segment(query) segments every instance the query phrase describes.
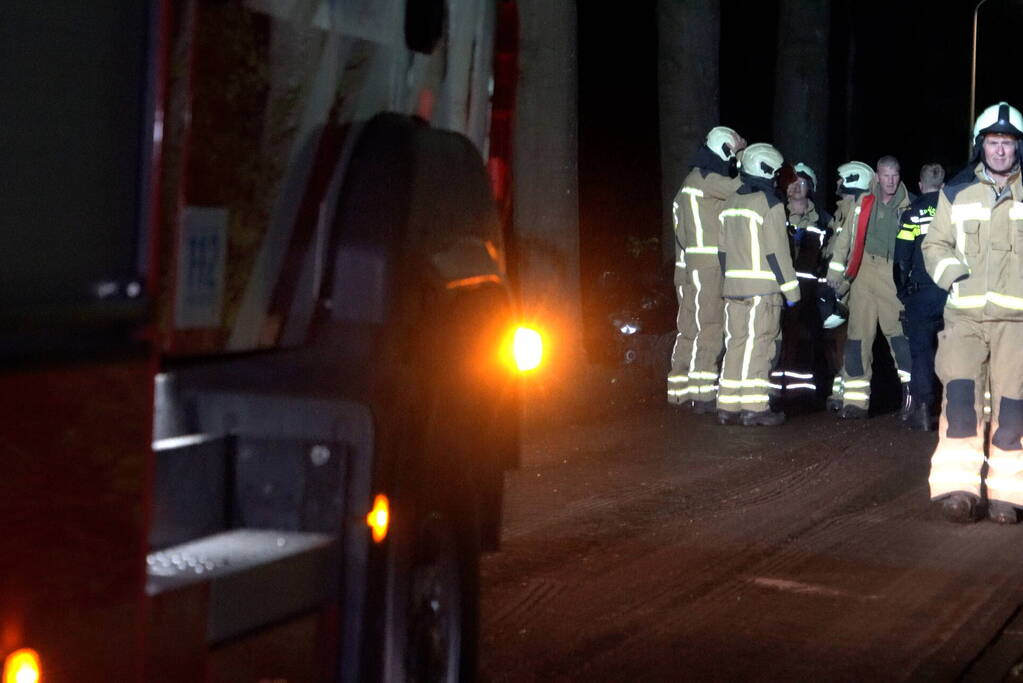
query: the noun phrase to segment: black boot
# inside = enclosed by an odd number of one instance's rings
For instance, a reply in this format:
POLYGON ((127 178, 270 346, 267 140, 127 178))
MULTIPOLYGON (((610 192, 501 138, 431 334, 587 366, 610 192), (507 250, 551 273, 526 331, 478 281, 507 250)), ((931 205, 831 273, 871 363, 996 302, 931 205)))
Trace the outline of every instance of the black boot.
POLYGON ((989 501, 988 508, 988 518, 993 521, 1000 524, 1017 524, 1019 521, 1016 508, 1010 503, 999 501, 989 501))
POLYGON ((927 402, 918 402, 913 405, 906 423, 907 427, 912 430, 919 431, 934 431, 933 417, 931 411, 931 405, 927 402))
POLYGON ((943 500, 941 508, 944 516, 948 521, 961 524, 970 523, 977 521, 977 509, 979 500, 977 496, 963 492, 956 492, 951 494, 943 500))
POLYGON ((785 413, 778 411, 767 410, 758 412, 748 411, 742 411, 741 416, 741 424, 745 426, 776 426, 785 423, 785 413))
POLYGON ((913 412, 913 400, 908 384, 902 384, 902 402, 898 417, 902 421, 908 421, 913 412))
POLYGON ((842 419, 866 419, 868 416, 868 410, 852 404, 845 404, 837 415, 842 419))

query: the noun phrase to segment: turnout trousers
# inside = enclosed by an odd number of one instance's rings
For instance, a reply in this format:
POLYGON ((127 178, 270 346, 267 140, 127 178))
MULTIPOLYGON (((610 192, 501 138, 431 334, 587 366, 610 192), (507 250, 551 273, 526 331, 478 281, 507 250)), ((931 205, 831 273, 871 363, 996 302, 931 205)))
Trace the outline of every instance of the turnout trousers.
POLYGON ((781 313, 784 299, 780 293, 746 298, 729 298, 725 300, 725 353, 723 358, 717 407, 719 411, 734 412, 744 411, 761 412, 769 410, 770 374, 777 359, 781 338, 781 313))
POLYGON ((715 266, 689 263, 685 268, 675 265, 675 287, 679 305, 677 317, 677 334, 671 357, 671 366, 667 380, 668 402, 677 404, 692 400, 699 401, 713 401, 717 395, 718 364, 722 349, 723 327, 722 273, 714 255, 715 266))
POLYGON ((937 334, 943 327, 943 312, 947 297, 947 293, 935 287, 923 287, 905 298, 906 321, 903 326, 909 341, 912 366, 910 385, 910 391, 914 404, 925 403, 933 405, 936 391, 935 358, 937 347, 937 334))
POLYGON ((957 491, 981 496, 983 482, 986 486, 988 499, 1023 507, 1023 355, 1023 321, 976 321, 945 315, 945 330, 938 334, 937 373, 946 387, 939 427, 939 442, 931 460, 929 480, 931 499, 938 499, 957 491), (986 389, 990 386, 990 429, 985 431, 986 389), (986 477, 982 479, 985 461, 988 467, 986 477))
POLYGON ((901 382, 905 385, 911 380, 911 362, 909 344, 899 319, 903 307, 897 296, 893 276, 892 261, 870 254, 864 254, 859 271, 850 288, 848 329, 843 356, 842 383, 844 405, 854 405, 865 410, 869 408, 873 358, 872 349, 878 324, 887 339, 901 382))

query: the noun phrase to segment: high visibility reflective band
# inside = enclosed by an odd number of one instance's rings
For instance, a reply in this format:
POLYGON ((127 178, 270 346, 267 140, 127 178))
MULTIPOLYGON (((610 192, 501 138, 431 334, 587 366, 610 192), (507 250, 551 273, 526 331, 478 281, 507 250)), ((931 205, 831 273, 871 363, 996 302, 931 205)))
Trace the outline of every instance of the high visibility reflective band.
POLYGON ((753 297, 753 305, 750 310, 748 322, 747 337, 744 349, 741 371, 741 378, 744 382, 748 380, 749 376, 749 372, 754 344, 755 334, 755 324, 757 307, 761 301, 760 295, 753 297))
POLYGON ((734 389, 741 389, 743 386, 743 380, 735 380, 722 378, 718 381, 722 387, 734 389))
POLYGON ((844 381, 844 386, 848 388, 862 388, 870 386, 870 380, 855 380, 851 379, 844 381))
POLYGON ((939 261, 935 269, 934 280, 936 282, 940 281, 946 269, 953 265, 961 265, 960 259, 948 257, 939 261))
POLYGON ((690 196, 690 207, 693 217, 694 235, 696 242, 695 248, 700 248, 704 247, 704 240, 702 224, 697 197, 704 197, 703 191, 693 187, 686 186, 682 188, 682 192, 690 196))
POLYGON ((952 205, 950 208, 950 218, 951 222, 956 223, 971 220, 989 221, 991 216, 991 209, 983 207, 981 203, 977 202, 975 203, 952 205))
POLYGON ((685 268, 686 264, 684 260, 680 260, 675 262, 675 267, 681 268, 685 268))
POLYGON ((694 315, 697 332, 696 336, 693 341, 689 366, 689 372, 691 376, 694 372, 695 362, 697 356, 700 336, 702 329, 702 325, 700 319, 701 308, 700 303, 700 296, 702 289, 702 284, 700 278, 699 270, 692 271, 692 278, 696 292, 694 299, 695 309, 694 315))
POLYGON ((737 404, 742 402, 742 395, 722 395, 718 397, 718 401, 724 404, 737 404))
POLYGON ((826 231, 816 227, 806 227, 807 232, 811 232, 817 234, 822 235, 826 234, 826 231))
POLYGON ((701 371, 696 371, 689 374, 690 379, 717 380, 718 374, 713 372, 701 371))
POLYGON ((897 235, 897 239, 907 241, 915 241, 916 236, 914 231, 908 230, 901 230, 897 235))
POLYGON ((771 377, 789 377, 801 379, 812 379, 814 374, 810 373, 799 373, 791 371, 775 371, 771 373, 771 377))
MULTIPOLYGON (((716 254, 719 252, 719 248, 714 246, 693 246, 685 249, 686 254, 716 254)), ((699 239, 702 243, 702 234, 699 239)))
POLYGON ((770 400, 770 396, 766 394, 744 394, 741 398, 741 403, 752 403, 767 402, 770 400))
POLYGON ((737 217, 746 218, 757 224, 762 224, 764 220, 762 216, 753 210, 747 209, 736 208, 732 209, 726 209, 719 214, 719 219, 722 220, 727 217, 737 217))
POLYGON ((993 495, 993 492, 998 493, 1002 493, 1017 494, 1023 492, 1023 482, 1009 477, 1003 477, 999 476, 993 477, 988 476, 986 479, 989 497, 997 499, 1005 497, 1003 496, 993 495))
POLYGON ((688 387, 681 389, 667 389, 667 395, 673 397, 679 397, 684 396, 694 390, 688 387))
POLYGON ((829 269, 838 272, 845 272, 845 265, 843 264, 832 261, 829 265, 829 269))
POLYGON ((795 383, 786 385, 785 390, 794 390, 803 389, 816 391, 816 384, 809 383, 795 383))
POLYGON ((853 401, 858 400, 865 401, 869 401, 869 394, 862 392, 855 392, 845 391, 843 395, 844 400, 849 400, 853 401))
POLYGON ((840 376, 836 376, 833 380, 833 388, 838 388, 842 387, 843 383, 841 378, 840 376))
POLYGON ((1017 202, 1013 202, 1010 208, 1009 212, 1009 216, 1010 220, 1023 220, 1023 203, 1017 202))
POLYGON ((669 383, 683 383, 688 381, 688 375, 671 375, 666 378, 669 383))
POLYGON ((776 279, 772 271, 752 270, 737 270, 728 270, 724 273, 726 278, 744 278, 755 279, 774 280, 776 279))
POLYGON ((979 467, 976 473, 961 471, 950 471, 932 470, 929 476, 928 481, 931 486, 939 488, 945 492, 957 490, 970 490, 978 488, 980 483, 979 467))
POLYGON ((798 289, 799 284, 797 280, 792 280, 780 285, 781 292, 789 292, 798 289))
POLYGON ((1023 298, 1006 295, 995 292, 987 292, 987 299, 1001 307, 1013 310, 1023 310, 1023 298))
POLYGON ((902 370, 900 369, 897 371, 900 378, 903 378, 903 381, 909 381, 910 376, 911 378, 911 373, 908 371, 902 370))
POLYGON ((939 464, 966 465, 978 468, 989 460, 984 455, 972 449, 960 448, 944 448, 937 451, 931 456, 931 464, 939 464))

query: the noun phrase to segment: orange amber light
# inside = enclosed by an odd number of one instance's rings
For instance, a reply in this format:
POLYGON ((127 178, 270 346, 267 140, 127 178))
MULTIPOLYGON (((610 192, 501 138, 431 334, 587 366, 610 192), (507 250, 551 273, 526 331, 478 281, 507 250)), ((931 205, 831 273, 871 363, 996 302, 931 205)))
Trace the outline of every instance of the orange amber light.
POLYGON ((37 652, 31 649, 23 648, 9 654, 4 661, 3 683, 40 683, 42 679, 40 661, 37 652))
POLYGON ((371 529, 374 542, 379 543, 385 539, 387 534, 390 519, 388 498, 384 494, 379 494, 375 497, 372 509, 367 516, 366 520, 368 525, 371 529))
POLYGON ((526 327, 519 327, 514 334, 512 345, 512 351, 515 363, 519 371, 526 372, 536 369, 541 363, 543 356, 543 339, 537 330, 526 327))

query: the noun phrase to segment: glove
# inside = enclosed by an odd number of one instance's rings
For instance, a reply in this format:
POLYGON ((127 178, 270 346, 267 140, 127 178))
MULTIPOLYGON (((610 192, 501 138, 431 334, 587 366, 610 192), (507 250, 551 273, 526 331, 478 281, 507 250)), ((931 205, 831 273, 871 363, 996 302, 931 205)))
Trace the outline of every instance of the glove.
POLYGON ((786 308, 791 309, 797 306, 799 302, 786 299, 785 302, 786 308))

